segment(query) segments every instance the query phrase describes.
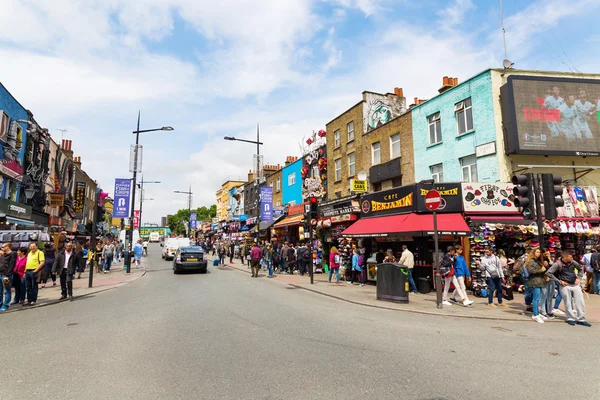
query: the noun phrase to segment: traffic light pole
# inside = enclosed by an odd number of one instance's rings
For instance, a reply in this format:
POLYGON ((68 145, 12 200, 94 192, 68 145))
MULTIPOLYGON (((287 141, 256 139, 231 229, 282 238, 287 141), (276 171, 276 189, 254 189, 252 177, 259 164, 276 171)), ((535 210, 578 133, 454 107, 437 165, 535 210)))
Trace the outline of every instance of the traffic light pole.
POLYGON ((87 251, 92 252, 93 257, 90 266, 89 278, 88 283, 88 288, 92 288, 93 284, 93 275, 96 259, 95 255, 93 254, 96 250, 97 224, 96 220, 97 216, 99 199, 100 191, 98 187, 96 190, 94 206, 93 220, 90 245, 91 248, 87 251))
POLYGON ((310 283, 314 285, 314 270, 312 244, 313 246, 313 227, 312 222, 313 221, 309 220, 309 246, 310 262, 309 260, 310 266, 310 283))
POLYGON ((540 182, 539 175, 533 174, 533 191, 535 202, 536 214, 536 218, 538 230, 538 240, 541 248, 545 248, 544 237, 544 227, 542 211, 541 202, 540 196, 542 195, 540 188, 540 182))

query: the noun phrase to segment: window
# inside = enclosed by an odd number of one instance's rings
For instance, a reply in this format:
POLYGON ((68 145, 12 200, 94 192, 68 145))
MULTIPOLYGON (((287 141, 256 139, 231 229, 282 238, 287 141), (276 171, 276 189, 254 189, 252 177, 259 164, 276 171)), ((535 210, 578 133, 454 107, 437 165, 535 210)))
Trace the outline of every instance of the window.
POLYGON ((291 200, 293 201, 288 202, 288 205, 292 206, 296 205, 296 201, 295 200, 291 200))
POLYGON ((441 123, 440 113, 438 112, 428 117, 429 133, 429 144, 431 145, 442 142, 441 123))
POLYGON ((400 177, 396 178, 393 178, 392 181, 392 188, 394 188, 402 186, 402 178, 400 177))
POLYGON ((458 134, 460 135, 471 131, 474 129, 473 124, 472 107, 471 98, 468 98, 460 102, 455 105, 455 110, 457 125, 458 134))
POLYGON ((336 182, 341 180, 342 164, 341 159, 337 159, 336 161, 335 159, 335 180, 336 182))
POLYGON ((382 190, 382 183, 374 183, 372 184, 373 192, 378 192, 382 190))
POLYGON ((372 159, 372 164, 375 165, 381 163, 381 159, 380 142, 376 142, 371 145, 372 159))
POLYGON ((276 206, 281 206, 281 202, 279 201, 277 201, 276 204, 276 206))
POLYGON ((390 137, 390 159, 392 159, 396 158, 400 156, 400 134, 398 133, 391 136, 390 137))
POLYGON ((277 178, 276 183, 276 190, 278 193, 281 189, 281 179, 279 178, 277 178))
POLYGON ((471 155, 466 157, 461 158, 460 161, 462 172, 462 176, 463 182, 478 182, 477 169, 477 159, 475 155, 471 155))
POLYGON ((435 183, 443 182, 443 165, 442 163, 430 166, 430 170, 432 178, 433 178, 435 183))
POLYGON ((352 153, 348 154, 348 163, 349 173, 349 177, 354 177, 355 173, 355 153, 352 153))
POLYGON ((334 140, 335 144, 334 146, 335 148, 339 148, 341 144, 341 135, 340 130, 336 130, 334 133, 334 140))
POLYGON ((348 138, 348 142, 353 141, 354 139, 354 124, 352 120, 351 122, 347 124, 348 138))
POLYGON ((296 177, 295 172, 288 175, 288 186, 290 186, 295 185, 296 181, 296 177))
POLYGON ((317 164, 314 164, 312 168, 312 178, 318 178, 320 175, 319 169, 317 164))

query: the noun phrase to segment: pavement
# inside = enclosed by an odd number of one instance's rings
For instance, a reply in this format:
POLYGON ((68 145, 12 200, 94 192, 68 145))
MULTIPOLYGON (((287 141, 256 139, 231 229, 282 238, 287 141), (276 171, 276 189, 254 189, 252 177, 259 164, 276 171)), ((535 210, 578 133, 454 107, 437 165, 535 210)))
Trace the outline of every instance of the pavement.
POLYGON ((506 399, 514 396, 531 399, 597 398, 600 391, 597 360, 599 356, 596 328, 526 322, 462 319, 393 311, 353 304, 299 289, 294 286, 276 283, 276 279, 253 278, 230 267, 217 268, 210 266, 207 274, 190 273, 174 275, 171 262, 161 261, 158 246, 151 246, 146 276, 120 287, 56 305, 0 315, 0 337, 6 338, 2 357, 9 362, 3 372, 3 393, 10 399, 167 400, 196 399, 210 400, 269 399, 302 400, 311 399, 409 399, 422 400, 445 399, 506 399), (566 378, 557 378, 544 373, 544 365, 550 370, 576 370, 566 378))
MULTIPOLYGON (((109 273, 106 274, 102 273, 97 274, 94 270, 92 288, 89 287, 89 269, 87 266, 85 272, 81 274, 81 279, 73 279, 73 290, 74 298, 79 298, 88 296, 125 285, 145 275, 146 271, 147 261, 146 257, 142 257, 140 268, 136 268, 132 265, 131 271, 128 275, 123 269, 123 259, 118 263, 113 262, 109 273)), ((40 283, 39 285, 38 300, 34 306, 11 305, 5 313, 24 311, 60 303, 61 291, 60 280, 57 276, 56 286, 52 286, 52 280, 49 278, 44 289, 40 283)), ((12 299, 14 300, 15 291, 13 287, 12 294, 12 299)))
MULTIPOLYGON (((376 282, 368 282, 362 288, 356 283, 352 286, 343 281, 339 284, 328 282, 328 274, 314 274, 314 284, 310 284, 310 276, 291 275, 283 273, 278 275, 270 281, 282 284, 288 285, 317 294, 359 305, 390 310, 449 317, 494 320, 517 321, 531 321, 531 313, 525 313, 524 296, 516 292, 512 301, 502 300, 509 308, 492 308, 487 305, 487 298, 481 298, 470 295, 469 299, 476 302, 471 306, 465 307, 460 304, 455 304, 438 309, 436 305, 436 291, 428 294, 409 294, 409 303, 405 304, 378 300, 376 298, 376 282)), ((600 323, 600 295, 590 295, 584 294, 586 303, 586 319, 591 323, 600 323)), ((232 264, 226 264, 226 266, 244 272, 250 273, 250 269, 239 260, 234 260, 232 264)), ((564 323, 564 317, 558 317, 554 320, 548 321, 554 323, 564 323)), ((263 271, 261 276, 267 277, 267 272, 263 271)), ((564 312, 564 303, 560 307, 564 312)))

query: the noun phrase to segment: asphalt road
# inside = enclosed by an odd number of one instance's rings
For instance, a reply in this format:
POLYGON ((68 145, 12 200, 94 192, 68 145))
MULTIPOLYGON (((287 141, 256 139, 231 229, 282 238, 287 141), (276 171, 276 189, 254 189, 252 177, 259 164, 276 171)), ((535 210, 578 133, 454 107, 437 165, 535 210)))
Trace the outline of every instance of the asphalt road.
POLYGON ((239 271, 210 269, 208 274, 173 275, 170 262, 160 260, 158 245, 150 247, 150 267, 146 276, 126 286, 75 301, 16 313, 0 315, 0 336, 3 341, 2 393, 10 399, 409 399, 531 399, 600 398, 598 328, 572 327, 565 324, 506 323, 446 318, 380 310, 341 302, 298 289, 292 289, 263 278, 256 279, 239 271))

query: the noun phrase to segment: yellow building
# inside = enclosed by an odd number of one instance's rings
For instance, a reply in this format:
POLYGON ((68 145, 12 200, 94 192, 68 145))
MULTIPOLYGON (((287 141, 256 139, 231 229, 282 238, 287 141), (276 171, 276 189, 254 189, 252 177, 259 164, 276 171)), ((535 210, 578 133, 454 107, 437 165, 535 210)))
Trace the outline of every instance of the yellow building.
POLYGON ((217 212, 216 210, 218 220, 221 221, 227 220, 228 212, 227 208, 229 204, 229 194, 230 190, 241 185, 245 184, 246 182, 235 180, 228 180, 223 183, 221 188, 216 192, 216 196, 217 202, 216 201, 217 212))

